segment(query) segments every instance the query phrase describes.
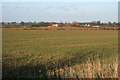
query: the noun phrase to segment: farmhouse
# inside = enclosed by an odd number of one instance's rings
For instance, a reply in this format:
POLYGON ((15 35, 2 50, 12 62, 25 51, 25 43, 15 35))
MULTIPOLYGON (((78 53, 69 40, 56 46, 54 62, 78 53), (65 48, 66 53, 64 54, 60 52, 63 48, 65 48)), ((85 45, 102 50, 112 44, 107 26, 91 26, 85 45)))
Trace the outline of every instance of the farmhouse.
POLYGON ((56 24, 52 24, 52 27, 58 27, 60 25, 56 24))
POLYGON ((58 24, 53 24, 50 26, 47 27, 58 27, 60 25, 58 24))

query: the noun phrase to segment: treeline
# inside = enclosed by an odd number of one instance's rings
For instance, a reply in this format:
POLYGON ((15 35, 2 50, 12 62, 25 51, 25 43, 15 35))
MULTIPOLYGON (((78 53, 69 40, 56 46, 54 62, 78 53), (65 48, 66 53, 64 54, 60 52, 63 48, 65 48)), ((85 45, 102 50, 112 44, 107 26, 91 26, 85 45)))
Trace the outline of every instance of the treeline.
POLYGON ((50 26, 50 24, 32 24, 31 27, 40 27, 44 26, 45 27, 50 26))
POLYGON ((74 22, 70 23, 66 22, 65 23, 61 22, 60 23, 54 22, 25 22, 21 21, 20 23, 15 22, 11 22, 5 23, 7 22, 2 22, 2 27, 7 27, 5 28, 13 27, 17 27, 15 28, 20 27, 47 27, 52 25, 53 24, 59 24, 59 27, 84 27, 84 25, 89 25, 89 27, 95 26, 98 25, 96 26, 107 27, 118 27, 119 25, 119 24, 115 22, 111 23, 113 22, 103 23, 100 21, 95 21, 82 23, 78 22, 74 22))

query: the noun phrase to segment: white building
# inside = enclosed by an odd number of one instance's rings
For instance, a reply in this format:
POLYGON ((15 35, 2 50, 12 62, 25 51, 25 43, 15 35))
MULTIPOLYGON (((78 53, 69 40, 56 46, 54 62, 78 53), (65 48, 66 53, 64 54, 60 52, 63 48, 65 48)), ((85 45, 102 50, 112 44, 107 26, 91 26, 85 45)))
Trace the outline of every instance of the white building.
POLYGON ((89 24, 85 24, 85 26, 89 27, 90 25, 89 24))
POLYGON ((94 28, 99 28, 101 26, 91 26, 94 28))

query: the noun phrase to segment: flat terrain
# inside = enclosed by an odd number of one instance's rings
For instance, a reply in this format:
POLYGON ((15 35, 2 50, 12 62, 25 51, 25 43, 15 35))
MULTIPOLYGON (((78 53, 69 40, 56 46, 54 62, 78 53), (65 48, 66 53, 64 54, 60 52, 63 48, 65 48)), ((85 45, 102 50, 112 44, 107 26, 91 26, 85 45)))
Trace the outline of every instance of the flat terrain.
POLYGON ((20 28, 3 28, 2 35, 2 45, 3 73, 3 77, 19 77, 40 78, 88 78, 94 78, 98 77, 107 78, 116 78, 118 73, 117 74, 117 70, 118 62, 117 64, 118 44, 118 31, 116 30, 81 30, 77 28, 71 29, 64 28, 63 30, 61 29, 55 29, 41 28, 38 30, 31 30, 20 28))

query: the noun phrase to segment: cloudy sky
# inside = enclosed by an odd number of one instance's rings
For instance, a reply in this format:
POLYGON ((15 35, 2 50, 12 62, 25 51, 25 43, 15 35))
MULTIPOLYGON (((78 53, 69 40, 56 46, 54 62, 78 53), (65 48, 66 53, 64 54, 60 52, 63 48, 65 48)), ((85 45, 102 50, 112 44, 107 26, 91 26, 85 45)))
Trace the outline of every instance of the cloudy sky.
POLYGON ((108 0, 88 0, 90 1, 86 0, 84 2, 79 0, 71 1, 73 0, 67 1, 69 0, 63 1, 58 0, 58 1, 53 0, 47 1, 49 0, 44 0, 44 3, 43 0, 34 0, 34 3, 33 0, 29 0, 29 3, 28 0, 16 0, 18 1, 12 0, 3 0, 2 5, 2 21, 6 22, 10 22, 14 21, 19 22, 23 21, 27 22, 34 21, 38 22, 41 21, 46 21, 53 22, 51 21, 58 22, 71 22, 75 21, 80 22, 88 22, 95 21, 99 20, 103 22, 117 22, 118 20, 118 0, 109 0, 109 3, 108 0))
POLYGON ((1 0, 4 2, 118 2, 120 0, 1 0))

